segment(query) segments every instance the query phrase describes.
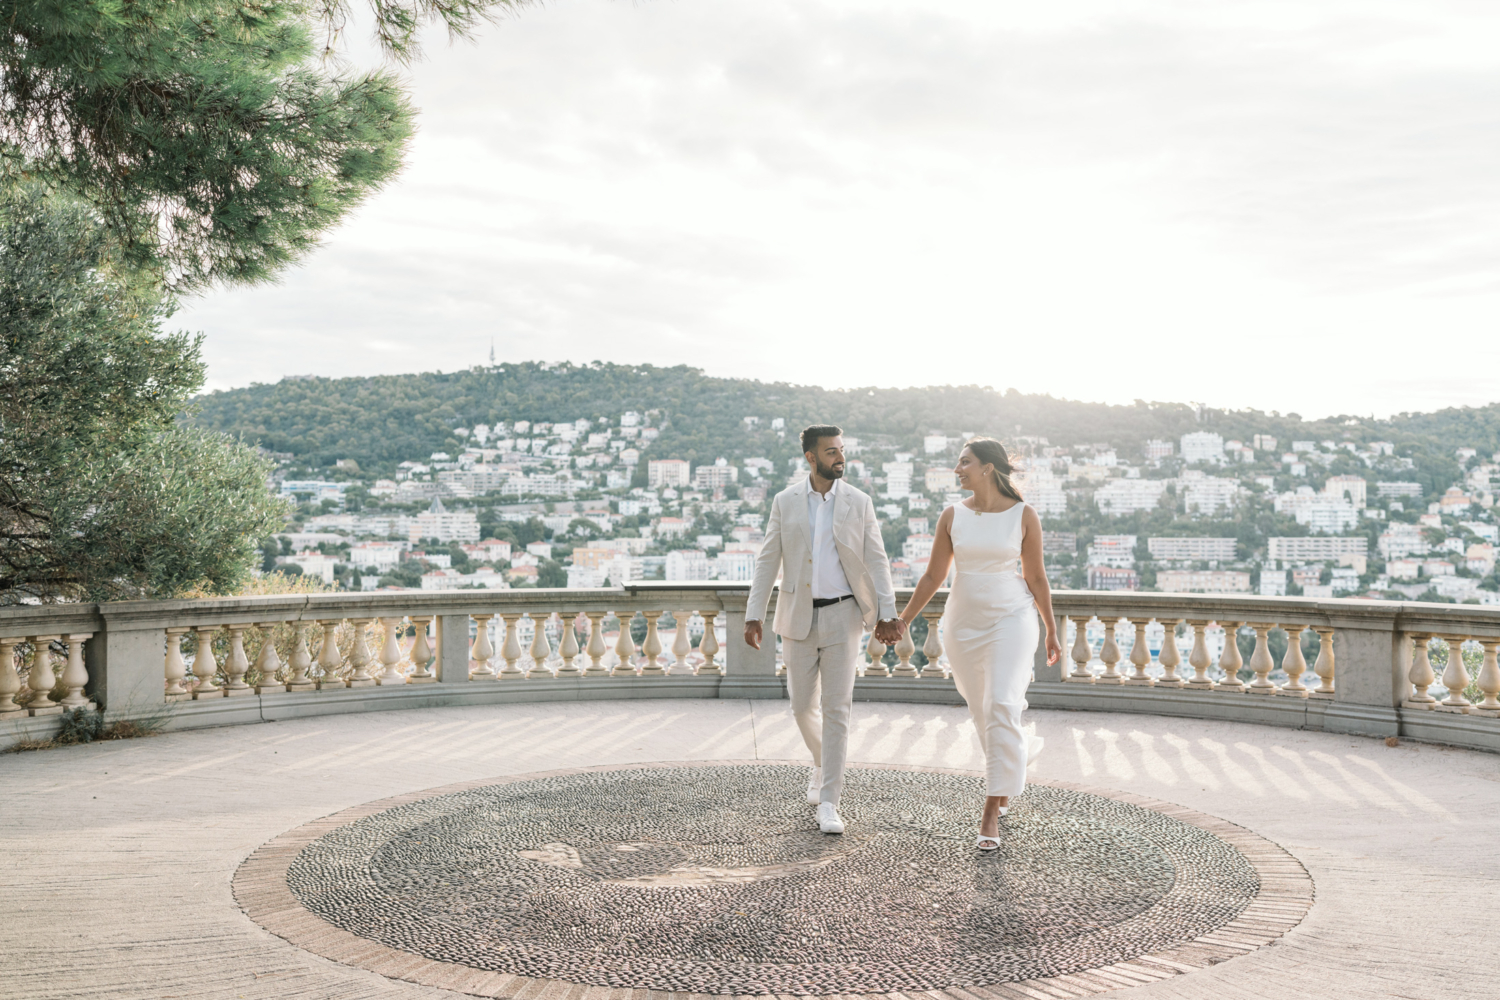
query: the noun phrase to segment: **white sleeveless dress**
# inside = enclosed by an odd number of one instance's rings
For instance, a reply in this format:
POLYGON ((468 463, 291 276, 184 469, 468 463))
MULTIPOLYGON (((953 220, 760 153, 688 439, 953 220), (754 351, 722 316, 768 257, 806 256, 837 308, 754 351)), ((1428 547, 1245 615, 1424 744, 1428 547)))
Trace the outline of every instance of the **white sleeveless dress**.
POLYGON ((1024 503, 1017 503, 1002 513, 977 513, 963 504, 955 504, 951 529, 956 571, 943 619, 943 638, 955 684, 968 705, 985 755, 987 796, 1017 796, 1024 790, 1027 764, 1041 748, 1042 741, 1020 724, 1040 633, 1035 601, 1020 571, 1024 503))

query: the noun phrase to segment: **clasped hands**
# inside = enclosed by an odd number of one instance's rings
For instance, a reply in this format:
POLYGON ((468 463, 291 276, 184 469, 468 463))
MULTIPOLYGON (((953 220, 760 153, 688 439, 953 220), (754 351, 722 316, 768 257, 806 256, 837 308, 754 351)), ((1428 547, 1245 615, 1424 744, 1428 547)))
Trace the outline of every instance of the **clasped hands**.
MULTIPOLYGON (((885 645, 893 645, 900 640, 906 629, 906 623, 899 618, 877 622, 874 631, 874 638, 885 645)), ((745 623, 744 636, 746 644, 759 651, 763 636, 762 623, 756 619, 745 623)))

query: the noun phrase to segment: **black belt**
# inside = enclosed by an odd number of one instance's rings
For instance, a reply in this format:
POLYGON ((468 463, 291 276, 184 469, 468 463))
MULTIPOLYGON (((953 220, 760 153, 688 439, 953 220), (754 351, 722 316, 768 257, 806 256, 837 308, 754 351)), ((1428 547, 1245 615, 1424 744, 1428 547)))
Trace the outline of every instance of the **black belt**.
POLYGON ((843 601, 853 599, 854 595, 850 594, 836 598, 814 599, 812 603, 813 608, 817 609, 837 604, 843 601))

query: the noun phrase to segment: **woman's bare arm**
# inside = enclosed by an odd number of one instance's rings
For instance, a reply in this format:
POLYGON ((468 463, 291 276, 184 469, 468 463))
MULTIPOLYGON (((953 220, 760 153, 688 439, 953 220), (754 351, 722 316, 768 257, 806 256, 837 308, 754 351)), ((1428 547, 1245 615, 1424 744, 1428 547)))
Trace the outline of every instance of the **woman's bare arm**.
POLYGON ((1039 517, 1033 508, 1028 505, 1023 509, 1022 574, 1045 623, 1047 659, 1048 664, 1056 663, 1061 655, 1060 641, 1057 633, 1049 583, 1044 566, 1042 539, 1043 532, 1039 517))
POLYGON ((951 534, 951 526, 954 517, 953 508, 945 509, 938 522, 933 546, 926 571, 918 582, 912 597, 901 612, 900 617, 908 628, 945 582, 953 561, 953 546, 951 534))

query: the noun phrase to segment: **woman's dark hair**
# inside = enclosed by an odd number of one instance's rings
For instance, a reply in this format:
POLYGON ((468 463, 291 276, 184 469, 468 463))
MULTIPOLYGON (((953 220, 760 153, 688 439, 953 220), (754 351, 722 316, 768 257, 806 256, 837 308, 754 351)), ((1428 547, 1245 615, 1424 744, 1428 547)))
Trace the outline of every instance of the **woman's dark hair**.
POLYGON ((965 446, 981 464, 993 465, 996 484, 1001 494, 1021 502, 1022 497, 1011 478, 1013 467, 1004 446, 997 440, 989 437, 976 437, 966 442, 965 446))

